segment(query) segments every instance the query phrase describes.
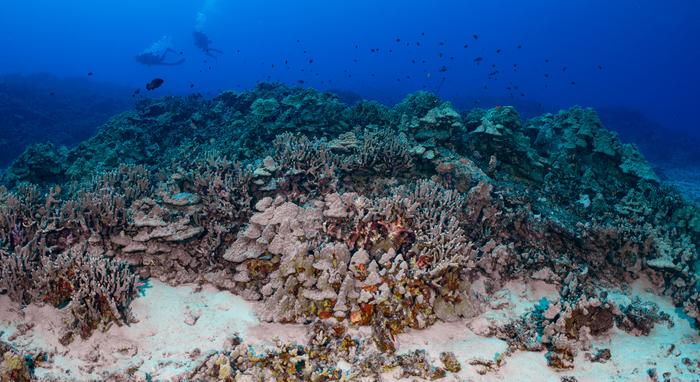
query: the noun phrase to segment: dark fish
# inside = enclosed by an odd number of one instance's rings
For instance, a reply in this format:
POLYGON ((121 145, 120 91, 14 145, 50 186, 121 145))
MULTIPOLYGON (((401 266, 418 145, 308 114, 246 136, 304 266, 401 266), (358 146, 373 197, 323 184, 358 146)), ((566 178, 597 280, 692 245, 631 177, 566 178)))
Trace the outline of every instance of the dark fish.
POLYGON ((444 64, 439 70, 439 72, 447 72, 448 70, 448 69, 444 64))
POLYGON ((545 78, 549 78, 549 74, 547 73, 545 73, 544 76, 545 78))
POLYGON ((563 68, 562 66, 562 71, 566 71, 567 69, 567 68, 565 65, 563 68))
POLYGON ((444 42, 439 42, 440 47, 441 46, 444 46, 444 42))
POLYGON ((93 74, 93 72, 88 72, 87 74, 88 76, 92 76, 93 74))
POLYGON ((397 37, 395 40, 396 42, 400 42, 401 41, 400 38, 397 37))
POLYGON ((313 59, 309 59, 309 64, 311 64, 315 61, 313 59))
POLYGON ((477 57, 473 60, 476 64, 480 64, 483 60, 483 58, 481 57, 477 57))
POLYGON ((602 65, 599 65, 597 66, 599 70, 602 70, 603 69, 602 65))
POLYGON ((549 59, 545 59, 544 61, 545 63, 549 63, 549 59))
POLYGON ((522 48, 522 45, 518 45, 517 48, 520 49, 522 48))
POLYGON ((297 80, 298 83, 300 84, 304 84, 305 82, 306 81, 299 79, 301 80, 297 80))
POLYGON ((416 42, 416 46, 420 46, 420 42, 416 42))
POLYGON ((194 83, 191 83, 190 86, 190 88, 193 88, 195 86, 194 83))
POLYGON ((286 66, 288 64, 288 60, 286 60, 284 62, 286 66))
POLYGON ((443 54, 441 51, 439 54, 440 59, 441 58, 443 58, 443 54))
POLYGON ((49 93, 50 96, 54 96, 56 94, 53 92, 54 91, 50 92, 49 93))
POLYGON ((575 81, 571 81, 571 85, 576 85, 576 82, 575 81))
POLYGON ((463 47, 463 48, 467 49, 465 48, 468 48, 468 44, 464 44, 463 47))
POLYGON ((497 49, 496 52, 498 54, 502 53, 501 52, 501 49, 497 49))
POLYGON ((473 34, 473 39, 477 40, 479 37, 477 34, 473 34))
POLYGON ((150 82, 146 84, 146 88, 149 92, 150 91, 154 90, 160 87, 164 82, 164 80, 160 78, 155 78, 150 81, 150 82))

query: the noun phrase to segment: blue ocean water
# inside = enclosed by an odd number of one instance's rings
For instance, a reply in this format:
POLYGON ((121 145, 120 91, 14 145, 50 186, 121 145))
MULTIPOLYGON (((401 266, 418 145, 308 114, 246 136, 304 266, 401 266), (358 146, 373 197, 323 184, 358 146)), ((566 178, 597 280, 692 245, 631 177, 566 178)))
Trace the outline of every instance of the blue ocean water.
POLYGON ((200 92, 212 96, 225 89, 246 90, 261 81, 276 81, 342 93, 349 101, 359 97, 394 103, 415 90, 430 90, 462 109, 503 104, 514 105, 525 118, 576 105, 597 107, 610 126, 637 139, 654 130, 700 137, 696 115, 700 106, 698 62, 700 55, 700 3, 692 0, 655 1, 651 0, 521 1, 416 1, 324 1, 126 0, 87 1, 7 0, 0 7, 1 74, 49 73, 59 77, 80 77, 100 87, 116 86, 130 89, 127 95, 157 76, 165 80, 164 85, 147 96, 200 92), (135 56, 158 44, 173 49, 167 55, 172 62, 186 60, 178 66, 147 66, 135 61, 135 56), (199 31, 210 40, 210 56, 195 46, 192 32, 199 31), (630 126, 629 119, 640 119, 630 126))

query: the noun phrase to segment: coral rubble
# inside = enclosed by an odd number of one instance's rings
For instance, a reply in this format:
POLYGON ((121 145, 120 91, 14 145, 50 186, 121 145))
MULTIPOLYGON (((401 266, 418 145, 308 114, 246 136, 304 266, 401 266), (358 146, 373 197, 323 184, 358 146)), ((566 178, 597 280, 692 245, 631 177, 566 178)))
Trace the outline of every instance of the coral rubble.
POLYGON ((591 349, 590 341, 615 327, 643 337, 659 322, 672 323, 667 314, 640 300, 625 304, 607 299, 607 288, 624 286, 643 276, 652 280, 658 293, 667 295, 698 324, 700 320, 700 279, 696 270, 700 240, 700 209, 661 182, 634 146, 623 144, 604 128, 592 109, 574 108, 523 122, 513 107, 502 107, 459 114, 451 105, 427 93, 414 93, 392 109, 366 100, 347 107, 330 94, 263 83, 249 93, 226 92, 211 100, 195 97, 144 101, 137 109, 114 118, 94 137, 70 150, 32 146, 4 175, 0 199, 0 288, 19 304, 44 303, 70 310, 74 319, 66 324, 66 341, 133 321, 128 305, 137 295, 138 279, 156 278, 175 285, 190 282, 209 283, 266 306, 259 316, 263 321, 306 324, 310 330, 307 343, 278 343, 274 349, 259 354, 239 336, 193 371, 190 378, 205 380, 340 380, 348 375, 336 366, 341 359, 351 365, 350 376, 377 378, 382 371, 399 368, 401 377, 440 378, 467 365, 445 351, 436 362, 422 351, 398 352, 396 337, 410 330, 422 330, 438 322, 468 321, 488 309, 490 296, 512 280, 526 279, 543 280, 559 289, 555 301, 544 300, 523 315, 490 328, 489 333, 508 342, 508 352, 493 360, 472 360, 470 364, 486 373, 499 367, 515 350, 544 351, 550 367, 570 369, 579 350, 591 351, 590 360, 606 362, 611 350, 591 349))

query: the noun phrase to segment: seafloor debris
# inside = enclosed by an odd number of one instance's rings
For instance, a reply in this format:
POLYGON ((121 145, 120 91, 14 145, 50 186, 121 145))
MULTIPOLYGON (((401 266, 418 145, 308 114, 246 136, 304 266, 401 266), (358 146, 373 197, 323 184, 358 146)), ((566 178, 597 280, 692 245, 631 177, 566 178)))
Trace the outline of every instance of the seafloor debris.
MULTIPOLYGON (((239 374, 282 380, 333 380, 341 377, 331 353, 348 359, 354 373, 367 376, 398 367, 402 375, 432 379, 461 369, 460 362, 447 352, 440 359, 441 367, 421 351, 397 355, 395 336, 409 329, 423 329, 437 322, 472 318, 485 310, 472 285, 480 279, 487 294, 520 277, 544 280, 560 288, 558 301, 544 301, 520 319, 491 330, 517 350, 547 351, 550 366, 571 369, 576 352, 588 349, 589 338, 601 335, 615 325, 636 335, 647 335, 655 323, 669 318, 641 300, 622 305, 605 298, 607 286, 624 286, 644 274, 692 318, 700 322, 700 283, 696 269, 700 242, 700 211, 673 189, 662 184, 634 146, 623 144, 602 126, 593 110, 576 108, 522 122, 514 108, 475 109, 464 115, 429 93, 415 93, 391 109, 370 101, 347 107, 330 94, 263 83, 250 93, 226 92, 211 100, 194 97, 143 101, 136 110, 114 117, 95 137, 70 150, 29 148, 1 177, 6 188, 0 189, 0 290, 19 303, 43 302, 70 309, 75 320, 66 323, 66 342, 76 335, 87 337, 96 329, 130 322, 129 304, 136 295, 137 278, 155 277, 170 283, 206 282, 266 305, 261 320, 310 324, 313 335, 308 344, 279 343, 276 350, 257 353, 240 341, 207 360, 193 375, 229 381, 239 374), (348 331, 362 326, 371 328, 369 338, 352 337, 348 331)), ((486 373, 507 361, 507 353, 496 359, 474 360, 486 373)), ((604 361, 607 355, 595 353, 595 360, 604 361)))

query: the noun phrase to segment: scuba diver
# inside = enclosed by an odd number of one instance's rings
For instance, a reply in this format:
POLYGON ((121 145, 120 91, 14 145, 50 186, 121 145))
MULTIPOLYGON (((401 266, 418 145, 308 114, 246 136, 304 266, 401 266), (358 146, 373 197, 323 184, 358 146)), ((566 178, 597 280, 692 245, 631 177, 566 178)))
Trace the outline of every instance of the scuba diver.
POLYGON ((153 44, 147 49, 139 54, 135 57, 136 61, 143 65, 152 66, 158 65, 163 66, 174 66, 179 65, 185 62, 184 58, 174 62, 165 62, 165 59, 168 53, 178 54, 175 50, 171 48, 172 44, 172 40, 169 36, 165 36, 153 44))
POLYGON ((210 47, 211 41, 205 33, 200 31, 194 31, 193 34, 195 45, 201 50, 208 56, 216 59, 217 57, 212 53, 217 53, 222 54, 223 52, 221 50, 210 47))

